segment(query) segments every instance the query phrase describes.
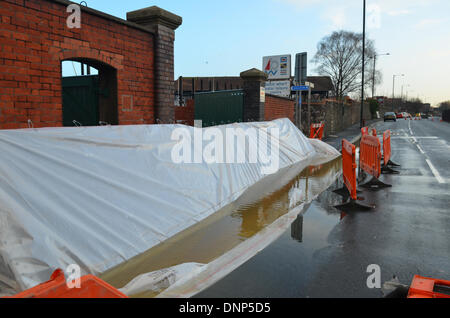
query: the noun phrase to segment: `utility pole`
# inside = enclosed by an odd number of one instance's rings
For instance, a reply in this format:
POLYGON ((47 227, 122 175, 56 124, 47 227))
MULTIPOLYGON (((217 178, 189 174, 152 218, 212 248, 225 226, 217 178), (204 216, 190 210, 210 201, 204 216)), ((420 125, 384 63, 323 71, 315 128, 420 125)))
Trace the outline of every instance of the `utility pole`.
POLYGON ((363 0, 363 42, 362 63, 362 80, 361 109, 361 113, 360 128, 363 128, 364 126, 364 91, 365 81, 364 83, 365 77, 365 35, 366 15, 366 0, 363 0))

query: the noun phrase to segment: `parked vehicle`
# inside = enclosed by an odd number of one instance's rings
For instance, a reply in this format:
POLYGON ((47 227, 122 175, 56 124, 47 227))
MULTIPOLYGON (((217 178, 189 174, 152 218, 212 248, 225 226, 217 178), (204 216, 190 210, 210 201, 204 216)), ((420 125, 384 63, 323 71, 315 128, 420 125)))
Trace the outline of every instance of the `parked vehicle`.
POLYGON ((398 113, 396 116, 397 119, 403 119, 404 117, 403 113, 398 113))
POLYGON ((395 122, 397 121, 397 115, 393 112, 388 112, 384 114, 384 120, 385 122, 389 120, 391 120, 395 122))

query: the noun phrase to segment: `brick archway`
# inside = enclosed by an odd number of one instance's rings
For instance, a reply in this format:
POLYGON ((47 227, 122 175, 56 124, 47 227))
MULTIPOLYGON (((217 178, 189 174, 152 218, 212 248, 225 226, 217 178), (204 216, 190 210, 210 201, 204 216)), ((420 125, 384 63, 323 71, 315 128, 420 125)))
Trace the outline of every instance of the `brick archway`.
MULTIPOLYGON (((95 120, 89 124, 92 125, 98 125, 105 123, 112 125, 119 125, 118 108, 118 100, 117 69, 110 65, 109 65, 102 61, 84 57, 71 57, 60 61, 76 61, 94 68, 99 71, 97 76, 91 76, 96 82, 92 81, 92 85, 95 85, 94 90, 94 96, 91 97, 95 99, 95 120)), ((78 77, 64 78, 62 79, 63 101, 62 109, 64 126, 73 126, 72 123, 73 120, 79 121, 75 117, 70 119, 66 118, 67 114, 74 112, 67 109, 74 106, 66 100, 71 98, 64 93, 65 90, 71 89, 68 87, 64 87, 64 80, 71 80, 72 82, 78 80, 86 80, 86 76, 76 76, 78 77)), ((72 54, 66 54, 66 56, 72 56, 72 54)))
POLYGON ((62 89, 61 84, 61 62, 67 60, 80 61, 98 67, 106 79, 115 78, 116 99, 113 103, 117 113, 112 119, 103 117, 103 121, 122 125, 155 124, 157 118, 167 123, 174 120, 173 74, 173 43, 175 39, 175 30, 182 22, 182 18, 155 6, 127 13, 127 19, 124 20, 81 5, 81 27, 72 29, 67 23, 68 16, 67 7, 73 3, 67 0, 30 0, 24 1, 4 0, 1 5, 3 18, 0 22, 0 43, 0 129, 28 128, 30 120, 35 128, 46 127, 58 127, 63 125, 62 89))

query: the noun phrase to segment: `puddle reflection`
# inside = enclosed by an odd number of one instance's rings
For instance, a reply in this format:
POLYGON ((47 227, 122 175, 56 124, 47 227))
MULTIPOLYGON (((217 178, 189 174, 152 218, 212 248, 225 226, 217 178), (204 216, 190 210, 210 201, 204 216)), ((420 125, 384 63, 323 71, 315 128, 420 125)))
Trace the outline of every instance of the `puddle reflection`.
MULTIPOLYGON (((134 278, 142 274, 147 273, 185 263, 193 262, 206 264, 227 252, 245 240, 253 236, 282 216, 286 214, 293 208, 311 200, 334 184, 341 172, 341 157, 331 162, 315 167, 308 167, 293 179, 278 190, 267 195, 258 183, 242 196, 255 197, 255 192, 265 196, 252 202, 254 203, 236 206, 236 202, 231 204, 207 219, 139 256, 107 272, 99 277, 117 288, 121 288, 134 278)), ((299 242, 303 241, 303 218, 301 214, 291 226, 292 238, 299 242)))

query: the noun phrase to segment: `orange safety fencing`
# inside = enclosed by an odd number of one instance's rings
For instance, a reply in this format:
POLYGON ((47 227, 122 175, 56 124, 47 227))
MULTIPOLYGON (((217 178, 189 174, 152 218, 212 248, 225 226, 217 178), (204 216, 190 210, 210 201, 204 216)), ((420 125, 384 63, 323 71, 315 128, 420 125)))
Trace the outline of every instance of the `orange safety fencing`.
POLYGON ((419 298, 423 299, 430 298, 428 299, 435 298, 450 298, 450 281, 441 280, 437 279, 427 278, 416 275, 413 280, 412 284, 409 291, 408 298, 412 299, 415 298, 419 298))
POLYGON ((373 129, 372 132, 372 136, 377 137, 377 133, 376 129, 373 129))
POLYGON ((384 161, 384 165, 387 166, 390 161, 391 157, 391 134, 390 130, 387 130, 383 135, 383 149, 384 161))
POLYGON ((387 130, 383 135, 383 152, 384 160, 383 158, 384 163, 382 167, 382 173, 384 174, 388 173, 389 174, 399 174, 399 172, 392 169, 389 167, 399 167, 401 166, 397 164, 393 162, 392 162, 391 158, 392 154, 391 145, 391 134, 390 130, 387 130))
POLYGON ((11 297, 6 298, 31 298, 58 299, 56 298, 65 299, 78 299, 89 298, 93 299, 116 298, 128 298, 126 295, 102 280, 92 275, 87 275, 80 278, 80 288, 71 288, 67 285, 64 273, 61 269, 57 269, 52 275, 49 281, 11 297))
POLYGON ((343 172, 344 188, 332 191, 335 193, 341 195, 345 198, 348 198, 349 195, 351 200, 347 200, 347 202, 334 207, 339 210, 344 212, 348 212, 352 210, 361 210, 359 209, 367 210, 375 208, 373 205, 367 205, 360 202, 362 199, 358 198, 357 195, 359 192, 357 189, 357 177, 356 170, 357 166, 356 161, 356 146, 345 139, 342 142, 342 158, 343 172))
POLYGON ((357 200, 357 194, 356 171, 357 166, 356 161, 356 146, 351 143, 345 139, 342 142, 342 147, 343 169, 343 174, 344 182, 350 194, 350 198, 353 200, 357 200))
POLYGON ((316 139, 323 140, 324 130, 325 125, 322 123, 320 124, 313 124, 311 125, 310 134, 310 138, 312 139, 316 139))
POLYGON ((379 178, 381 174, 381 146, 380 142, 378 138, 373 136, 365 135, 362 139, 360 147, 360 167, 366 172, 376 178, 379 178))
POLYGON ((367 135, 369 135, 369 127, 363 127, 361 130, 362 136, 367 135))

